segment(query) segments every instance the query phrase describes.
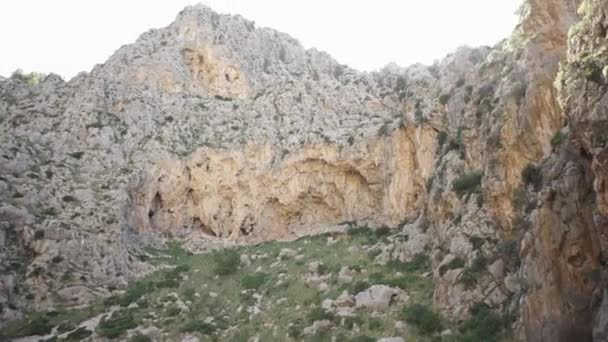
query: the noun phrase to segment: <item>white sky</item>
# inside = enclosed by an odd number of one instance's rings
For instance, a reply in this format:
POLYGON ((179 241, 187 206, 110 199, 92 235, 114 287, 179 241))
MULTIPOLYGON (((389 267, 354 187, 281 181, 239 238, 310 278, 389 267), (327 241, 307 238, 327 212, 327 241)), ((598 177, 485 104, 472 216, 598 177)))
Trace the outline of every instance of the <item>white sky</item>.
POLYGON ((493 45, 510 34, 517 21, 515 11, 522 0, 304 0, 207 0, 199 1, 177 0, 0 0, 0 75, 8 76, 19 67, 25 71, 54 72, 68 79, 81 71, 89 71, 96 63, 102 63, 120 46, 131 43, 144 31, 169 25, 181 9, 187 5, 202 2, 221 12, 237 13, 256 22, 257 26, 271 27, 287 33, 298 39, 307 48, 314 47, 328 52, 340 62, 360 70, 376 70, 391 62, 404 66, 418 62, 431 63, 463 45, 493 45))

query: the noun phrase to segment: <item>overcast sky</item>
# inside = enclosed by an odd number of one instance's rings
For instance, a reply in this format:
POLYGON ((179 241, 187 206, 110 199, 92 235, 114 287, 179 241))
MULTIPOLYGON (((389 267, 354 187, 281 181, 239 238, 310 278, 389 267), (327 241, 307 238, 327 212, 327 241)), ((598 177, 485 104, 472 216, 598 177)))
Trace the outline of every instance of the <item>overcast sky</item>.
POLYGON ((313 47, 329 52, 340 62, 361 70, 376 70, 391 62, 404 66, 418 62, 431 63, 462 45, 492 45, 509 35, 517 21, 515 12, 522 0, 376 0, 372 1, 340 0, 207 0, 201 1, 169 0, 0 0, 0 75, 8 76, 19 67, 25 71, 55 72, 68 79, 81 71, 89 71, 96 63, 102 63, 120 46, 131 43, 142 33, 149 29, 167 26, 185 5, 201 2, 220 12, 240 14, 256 22, 257 26, 268 26, 287 33, 301 41, 306 48, 313 47))

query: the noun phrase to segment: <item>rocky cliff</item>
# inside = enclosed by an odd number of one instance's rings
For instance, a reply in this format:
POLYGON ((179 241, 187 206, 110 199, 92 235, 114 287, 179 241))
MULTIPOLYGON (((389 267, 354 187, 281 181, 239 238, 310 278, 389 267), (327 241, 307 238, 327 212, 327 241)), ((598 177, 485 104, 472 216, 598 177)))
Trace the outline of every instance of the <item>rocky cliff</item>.
POLYGON ((107 62, 66 82, 51 74, 38 83, 20 75, 0 80, 0 258, 0 300, 3 320, 15 319, 23 310, 51 308, 59 303, 77 305, 104 296, 149 269, 141 249, 166 238, 179 238, 193 245, 223 241, 254 242, 313 234, 352 223, 400 228, 409 237, 383 254, 409 262, 419 252, 431 255, 435 305, 449 320, 464 320, 479 303, 512 316, 518 339, 536 341, 604 340, 608 331, 604 271, 605 229, 608 219, 606 184, 606 89, 608 74, 606 0, 527 0, 520 9, 521 20, 511 37, 490 48, 462 48, 431 66, 415 65, 404 69, 392 64, 376 73, 361 73, 339 64, 324 52, 303 49, 293 38, 236 16, 219 15, 202 6, 187 7, 170 26, 143 34, 135 43, 119 49, 107 62))

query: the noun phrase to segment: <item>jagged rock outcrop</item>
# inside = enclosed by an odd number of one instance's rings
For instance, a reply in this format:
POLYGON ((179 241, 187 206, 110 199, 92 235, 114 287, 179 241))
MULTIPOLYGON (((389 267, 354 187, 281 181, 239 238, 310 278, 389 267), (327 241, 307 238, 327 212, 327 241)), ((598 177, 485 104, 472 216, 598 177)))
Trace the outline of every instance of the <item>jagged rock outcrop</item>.
POLYGON ((519 339, 532 341, 591 340, 594 321, 596 341, 607 336, 604 261, 608 215, 606 131, 608 59, 606 51, 607 3, 603 0, 585 0, 578 15, 579 0, 527 0, 521 8, 521 20, 513 35, 493 48, 462 48, 432 66, 415 65, 405 69, 391 64, 377 73, 360 73, 340 64, 323 52, 303 49, 295 39, 270 29, 259 29, 247 19, 217 14, 202 6, 187 7, 170 26, 145 33, 134 44, 122 47, 107 62, 66 82, 53 74, 34 85, 19 77, 0 80, 0 256, 4 261, 0 278, 1 318, 12 319, 22 310, 49 308, 56 303, 79 304, 106 293, 147 269, 139 257, 139 247, 165 236, 252 242, 311 234, 344 222, 358 221, 373 226, 401 227, 410 240, 381 255, 410 261, 419 251, 432 255, 435 305, 451 320, 464 320, 478 303, 520 318, 514 323, 519 339))

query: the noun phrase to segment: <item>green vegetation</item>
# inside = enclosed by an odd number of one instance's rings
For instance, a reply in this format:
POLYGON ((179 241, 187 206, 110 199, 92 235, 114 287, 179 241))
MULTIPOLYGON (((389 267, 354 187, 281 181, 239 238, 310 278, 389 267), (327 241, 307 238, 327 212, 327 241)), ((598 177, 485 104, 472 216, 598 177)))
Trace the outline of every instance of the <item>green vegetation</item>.
POLYGON ((235 250, 228 249, 216 252, 215 252, 213 256, 213 260, 215 264, 215 273, 222 276, 234 274, 237 270, 240 263, 240 258, 238 254, 235 250))
POLYGON ((146 335, 136 334, 128 341, 133 342, 152 342, 152 339, 146 335))
POLYGON ((464 284, 467 289, 474 287, 484 271, 485 271, 487 264, 487 259, 482 255, 480 255, 475 258, 470 266, 465 268, 461 276, 460 281, 464 284))
POLYGON ((589 81, 594 82, 598 84, 603 84, 603 78, 602 69, 600 65, 594 60, 590 57, 586 57, 580 62, 580 66, 584 77, 589 81))
POLYGON ((441 266, 440 265, 439 272, 442 277, 448 270, 454 269, 463 268, 465 264, 464 260, 458 257, 456 257, 449 262, 441 266))
POLYGON ((19 69, 14 72, 13 73, 11 77, 17 79, 21 80, 21 81, 31 85, 35 85, 41 82, 46 76, 46 75, 41 73, 35 72, 25 73, 20 69, 19 69))
POLYGON ((216 330, 215 326, 209 323, 204 322, 199 320, 193 320, 188 322, 181 327, 181 331, 187 333, 192 333, 196 332, 200 333, 204 335, 209 335, 213 334, 216 330))
POLYGON ((249 274, 244 276, 241 282, 243 288, 256 290, 260 288, 268 279, 268 275, 264 273, 260 272, 255 272, 257 273, 249 274))
POLYGON ((434 176, 431 176, 427 179, 426 184, 426 188, 427 192, 430 192, 432 188, 434 181, 434 176))
POLYGON ((447 104, 451 97, 451 95, 446 93, 447 94, 442 94, 439 98, 439 102, 443 105, 445 106, 447 104))
POLYGON ((135 317, 134 311, 131 309, 123 309, 113 313, 111 316, 104 316, 101 320, 97 328, 97 334, 103 337, 112 338, 116 338, 120 336, 128 330, 134 328, 138 326, 138 322, 135 317))
POLYGON ((484 305, 478 305, 472 309, 472 317, 463 323, 460 329, 460 333, 457 337, 457 342, 476 342, 480 341, 489 342, 496 342, 504 340, 506 334, 506 330, 509 326, 511 322, 510 318, 506 316, 501 316, 497 314, 484 305))
POLYGON ((511 202, 512 205, 514 209, 519 210, 523 209, 524 206, 526 202, 526 194, 525 190, 520 187, 516 189, 515 189, 512 195, 511 202))
POLYGON ((159 329, 166 340, 179 340, 185 334, 192 334, 204 341, 245 341, 256 335, 263 341, 282 341, 292 339, 296 341, 328 341, 335 337, 339 341, 369 341, 395 334, 395 323, 406 318, 417 328, 410 332, 410 338, 418 341, 429 342, 444 324, 456 332, 456 325, 444 321, 430 309, 434 289, 431 278, 425 274, 431 271, 431 261, 427 255, 419 254, 409 261, 390 260, 385 263, 368 257, 368 251, 380 252, 390 245, 389 240, 406 238, 396 229, 359 227, 352 223, 346 233, 334 233, 302 238, 289 242, 270 242, 196 255, 187 252, 176 243, 170 243, 166 249, 145 249, 147 262, 157 265, 159 269, 103 301, 77 311, 62 311, 52 314, 37 314, 9 326, 0 333, 0 341, 47 331, 59 326, 75 340, 91 333, 80 326, 83 321, 97 316, 102 318, 92 337, 141 342, 149 341, 156 336, 135 335, 131 337, 129 330, 139 327, 145 329, 153 326, 159 329), (404 308, 395 304, 379 315, 369 310, 356 310, 352 317, 339 317, 334 311, 322 309, 324 299, 337 299, 344 291, 353 295, 379 284, 403 289, 415 305, 404 308), (304 282, 313 262, 318 264, 318 275, 323 277, 329 290, 323 291, 304 282), (335 325, 331 331, 315 335, 304 336, 302 331, 316 321, 328 319, 335 325), (343 266, 350 270, 352 281, 341 280, 338 273, 343 266), (279 256, 286 247, 298 252, 293 256, 279 256), (239 262, 242 254, 249 262, 239 262), (267 324, 272 324, 275 328, 267 330, 267 324))
POLYGON ((437 138, 437 149, 440 150, 442 149, 448 137, 447 133, 444 131, 442 131, 438 133, 437 138))
POLYGON ((49 318, 45 316, 35 316, 27 321, 23 329, 17 336, 40 335, 44 335, 50 333, 53 327, 50 322, 49 318))
POLYGON ((67 335, 64 341, 80 341, 92 335, 94 333, 86 328, 80 327, 67 335))
POLYGON ((532 164, 528 164, 524 169, 521 174, 522 176, 522 180, 526 186, 532 185, 535 189, 539 189, 542 183, 542 173, 541 168, 537 166, 532 164))
POLYGON ((505 264, 506 268, 511 271, 515 271, 519 267, 521 262, 519 252, 519 245, 518 241, 514 240, 503 240, 498 243, 497 247, 499 255, 505 264))
POLYGON ((559 131, 555 133, 551 140, 551 144, 553 148, 555 148, 559 147, 566 138, 566 135, 560 131, 559 131))
POLYGON ((422 111, 419 107, 418 110, 417 108, 414 114, 415 120, 415 121, 417 125, 421 125, 427 122, 427 120, 422 111))
POLYGON ((481 186, 481 181, 484 175, 480 172, 473 172, 462 175, 458 178, 452 182, 452 189, 461 199, 465 194, 480 193, 482 189, 481 186))
POLYGON ((408 323, 416 327, 419 332, 424 335, 431 334, 435 332, 439 332, 442 328, 441 317, 436 313, 426 306, 422 304, 415 304, 407 306, 403 309, 402 315, 403 319, 408 323))

